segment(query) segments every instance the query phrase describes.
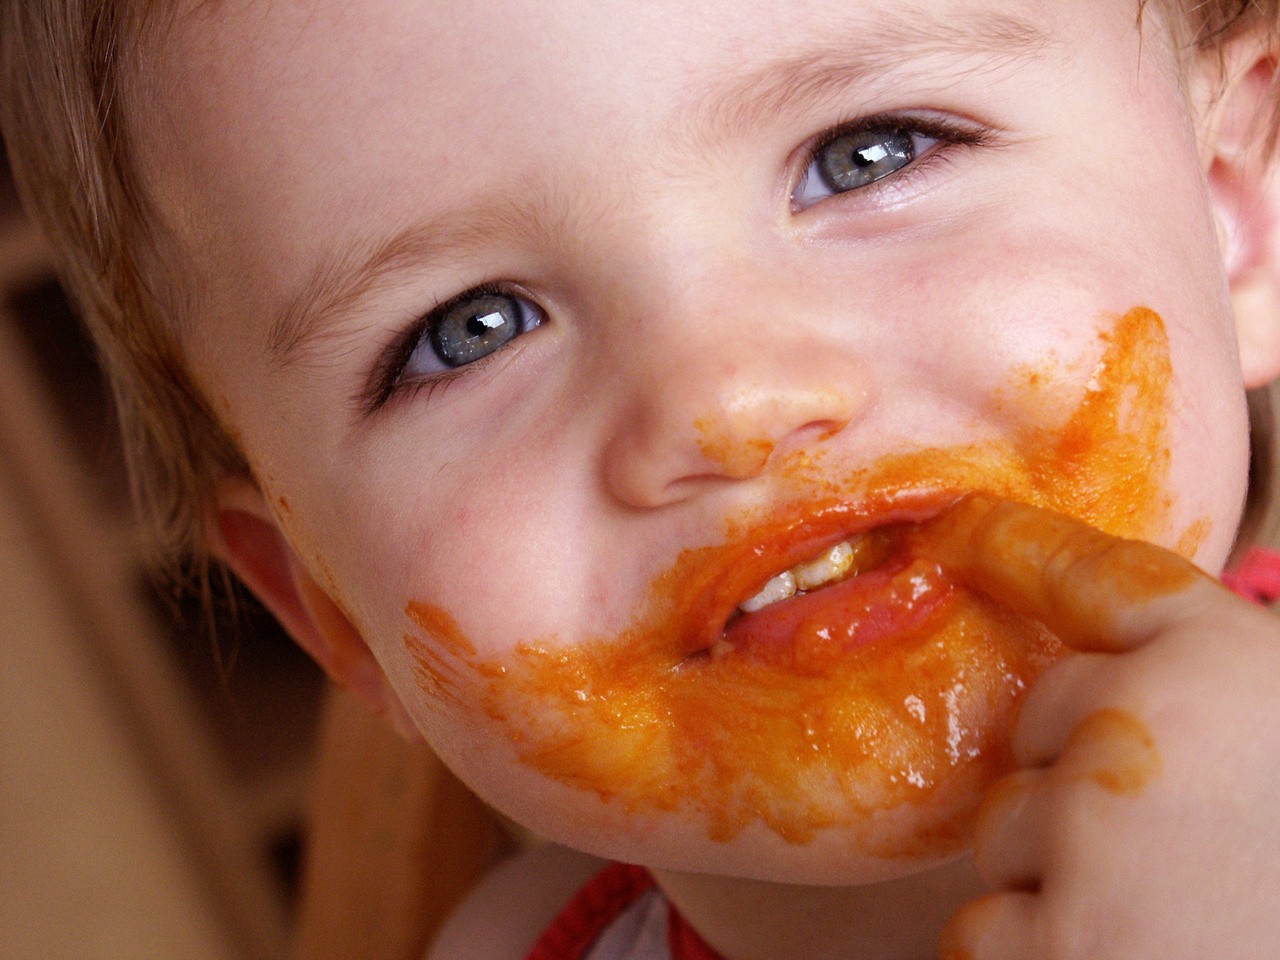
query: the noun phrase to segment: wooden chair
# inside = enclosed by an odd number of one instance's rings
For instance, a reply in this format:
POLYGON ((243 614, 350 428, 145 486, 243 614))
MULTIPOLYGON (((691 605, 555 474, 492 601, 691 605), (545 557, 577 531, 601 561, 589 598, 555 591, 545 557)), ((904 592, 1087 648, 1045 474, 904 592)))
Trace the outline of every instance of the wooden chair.
POLYGON ((293 960, 420 960, 446 916, 486 869, 515 846, 497 817, 448 771, 427 746, 405 742, 347 694, 332 692, 321 729, 309 821, 301 900, 293 960))

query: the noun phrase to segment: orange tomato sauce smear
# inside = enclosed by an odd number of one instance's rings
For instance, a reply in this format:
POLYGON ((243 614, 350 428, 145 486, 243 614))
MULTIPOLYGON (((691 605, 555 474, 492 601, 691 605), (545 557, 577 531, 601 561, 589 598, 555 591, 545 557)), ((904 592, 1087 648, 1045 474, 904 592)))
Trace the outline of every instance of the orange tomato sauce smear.
MULTIPOLYGON (((911 557, 930 608, 901 632, 859 646, 807 644, 802 669, 777 656, 758 656, 716 644, 727 616, 769 576, 795 562, 796 545, 889 523, 909 525, 942 509, 965 491, 981 490, 1069 514, 1117 536, 1142 537, 1159 533, 1167 517, 1167 392, 1171 373, 1164 324, 1153 311, 1135 307, 1100 335, 1100 356, 1085 395, 1064 422, 997 442, 903 453, 834 477, 813 456, 795 455, 780 466, 796 496, 769 515, 731 521, 724 544, 685 550, 656 582, 623 632, 565 645, 552 638, 529 642, 503 663, 481 662, 448 613, 427 603, 410 603, 409 613, 424 635, 405 639, 419 663, 422 687, 430 696, 454 696, 464 675, 490 716, 506 728, 523 762, 555 780, 637 813, 671 813, 700 819, 712 839, 728 840, 760 824, 792 844, 805 844, 823 830, 840 829, 864 852, 885 857, 944 854, 966 844, 983 790, 1012 767, 1008 734, 1026 688, 1063 650, 1046 629, 954 584, 926 557, 911 557)), ((997 402, 1033 403, 1048 371, 1032 377, 997 402)))

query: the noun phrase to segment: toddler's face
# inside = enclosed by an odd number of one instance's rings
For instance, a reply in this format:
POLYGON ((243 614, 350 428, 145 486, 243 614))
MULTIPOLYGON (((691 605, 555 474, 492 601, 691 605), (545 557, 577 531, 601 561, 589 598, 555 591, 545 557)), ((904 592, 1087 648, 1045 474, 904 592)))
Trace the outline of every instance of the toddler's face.
MULTIPOLYGON (((662 662, 709 724, 732 726, 700 689, 699 669, 765 713, 784 667, 712 675, 727 651, 714 640, 733 607, 777 571, 864 527, 923 516, 969 485, 1005 490, 1188 550, 1210 569, 1223 562, 1239 516, 1248 449, 1235 342, 1191 118, 1154 14, 1140 38, 1131 4, 1117 0, 858 2, 539 0, 317 0, 233 5, 184 17, 170 38, 145 143, 154 190, 194 268, 192 357, 199 379, 242 441, 273 514, 306 569, 355 623, 421 731, 483 795, 514 817, 566 842, 646 863, 795 879, 870 880, 950 852, 949 841, 902 850, 886 865, 856 817, 908 834, 927 798, 887 813, 871 796, 798 829, 795 810, 768 822, 681 787, 574 778, 635 719, 668 716, 663 682, 639 674, 662 662), (1158 416, 1125 419, 1145 399, 1114 391, 1088 438, 1114 473, 1100 492, 1053 458, 1070 459, 1068 430, 1111 369, 1124 368, 1139 341, 1159 372, 1158 416), (1127 311, 1142 304, 1162 315, 1168 343, 1150 318, 1136 340, 1114 333, 1127 311), (595 726, 575 727, 564 693, 592 705, 595 726)), ((909 659, 891 685, 901 718, 828 662, 805 676, 797 704, 833 706, 822 684, 843 683, 837 708, 877 720, 885 750, 932 698, 966 688, 955 664, 913 674, 909 659)), ((707 785, 733 731, 657 769, 707 785)), ((748 792, 750 758, 773 763, 768 730, 721 780, 748 792)), ((866 798, 886 785, 856 774, 838 789, 866 798)), ((913 771, 875 755, 876 770, 910 780, 913 771)))

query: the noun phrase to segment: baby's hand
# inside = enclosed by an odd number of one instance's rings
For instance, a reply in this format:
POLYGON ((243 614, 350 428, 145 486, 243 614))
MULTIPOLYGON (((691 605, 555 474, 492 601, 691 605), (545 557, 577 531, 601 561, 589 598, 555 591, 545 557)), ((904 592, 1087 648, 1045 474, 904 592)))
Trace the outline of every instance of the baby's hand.
POLYGON ((975 854, 980 870, 997 892, 965 906, 952 920, 943 938, 943 960, 1204 960, 1259 960, 1280 957, 1280 618, 1240 600, 1181 558, 1154 546, 1111 538, 1068 518, 1015 504, 974 496, 934 524, 941 560, 968 584, 1050 626, 1077 654, 1050 668, 1028 695, 1015 732, 1014 752, 1021 769, 991 789, 980 817, 975 854))

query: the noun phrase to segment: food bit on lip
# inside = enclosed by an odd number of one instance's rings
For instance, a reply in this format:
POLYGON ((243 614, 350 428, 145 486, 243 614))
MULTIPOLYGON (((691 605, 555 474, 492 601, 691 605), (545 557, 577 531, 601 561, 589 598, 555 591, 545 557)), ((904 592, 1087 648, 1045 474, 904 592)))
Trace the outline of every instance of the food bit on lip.
MULTIPOLYGON (((1041 626, 949 581, 912 573, 911 560, 886 572, 855 563, 859 575, 735 621, 751 632, 789 610, 803 609, 810 636, 800 668, 781 657, 746 656, 720 632, 742 596, 794 558, 796 544, 847 530, 906 520, 903 503, 914 503, 918 521, 950 504, 960 492, 980 490, 1070 514, 1117 536, 1140 538, 1165 532, 1169 361, 1163 322, 1152 311, 1137 307, 1099 335, 1102 347, 1090 388, 1073 413, 999 443, 905 452, 839 477, 798 456, 786 461, 798 498, 772 515, 734 522, 724 545, 686 550, 653 584, 647 602, 618 635, 561 642, 553 637, 528 643, 500 663, 480 661, 451 621, 420 617, 423 650, 451 666, 469 664, 480 693, 464 697, 505 728, 521 761, 551 779, 628 813, 672 813, 703 824, 712 841, 728 841, 751 826, 762 826, 794 845, 833 829, 848 847, 886 858, 946 855, 968 843, 977 805, 986 788, 1014 767, 1008 734, 1027 688, 1063 648, 1041 626), (856 649, 821 642, 823 633, 864 633, 877 616, 892 628, 856 649), (913 598, 933 611, 918 621, 896 619, 890 594, 913 598), (707 654, 684 668, 696 650, 707 654)), ((419 680, 430 697, 437 677, 428 668, 419 680)), ((1036 383, 1059 381, 1059 368, 1050 366, 1036 383)))
POLYGON ((722 638, 712 645, 709 652, 712 659, 719 659, 730 654, 734 651, 733 645, 728 641, 722 638))

